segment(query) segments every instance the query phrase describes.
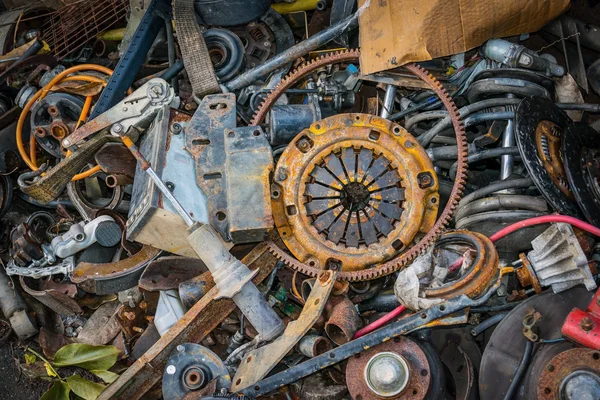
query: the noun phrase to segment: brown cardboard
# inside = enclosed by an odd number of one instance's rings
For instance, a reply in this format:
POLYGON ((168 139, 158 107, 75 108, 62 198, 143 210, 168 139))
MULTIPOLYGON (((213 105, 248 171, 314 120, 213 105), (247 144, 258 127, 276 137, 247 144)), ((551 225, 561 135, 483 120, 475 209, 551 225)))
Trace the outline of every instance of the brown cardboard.
MULTIPOLYGON (((566 10, 570 0, 369 0, 369 4, 360 15, 361 73, 368 74, 397 67, 410 62, 416 62, 463 52, 478 46, 491 38, 510 36, 536 31, 566 10)), ((367 0, 359 0, 359 5, 364 5, 367 0)))

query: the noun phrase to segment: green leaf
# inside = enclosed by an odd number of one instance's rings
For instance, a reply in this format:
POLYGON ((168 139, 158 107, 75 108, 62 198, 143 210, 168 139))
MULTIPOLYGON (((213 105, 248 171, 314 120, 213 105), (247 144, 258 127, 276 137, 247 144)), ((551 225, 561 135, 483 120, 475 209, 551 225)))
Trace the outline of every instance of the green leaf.
POLYGON ((82 398, 86 400, 95 400, 105 388, 104 385, 92 382, 77 375, 73 375, 66 378, 68 384, 73 393, 82 398))
POLYGON ((107 383, 111 383, 115 381, 119 376, 119 375, 110 371, 102 370, 90 370, 91 373, 97 376, 107 383))
POLYGON ((31 354, 25 354, 24 357, 27 365, 30 365, 36 362, 37 358, 35 355, 31 354))
POLYGON ((113 366, 116 362, 121 351, 113 346, 97 346, 79 343, 73 343, 65 346, 58 350, 54 357, 54 365, 61 367, 68 366, 77 366, 89 370, 107 370, 113 366))
POLYGON ((60 381, 56 381, 48 391, 43 394, 40 400, 69 400, 69 396, 70 390, 69 386, 65 383, 60 381))

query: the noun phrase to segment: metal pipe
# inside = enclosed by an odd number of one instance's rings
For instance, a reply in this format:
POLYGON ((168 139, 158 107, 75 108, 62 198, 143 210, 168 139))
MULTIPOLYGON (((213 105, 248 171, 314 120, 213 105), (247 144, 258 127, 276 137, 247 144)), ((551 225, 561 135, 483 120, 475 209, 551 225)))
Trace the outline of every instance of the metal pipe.
POLYGON ((354 28, 358 27, 358 18, 362 10, 360 8, 357 12, 343 20, 339 23, 330 27, 295 45, 264 63, 250 70, 245 72, 223 86, 229 91, 235 91, 243 88, 255 82, 264 76, 280 68, 284 65, 324 45, 339 35, 354 28))
POLYGON ((478 113, 470 116, 464 120, 465 127, 473 126, 485 122, 499 120, 508 120, 514 118, 514 112, 501 111, 503 112, 478 113))
POLYGON ((394 107, 397 88, 394 84, 389 84, 386 89, 385 96, 383 102, 383 106, 381 111, 380 116, 387 119, 392 112, 394 107))
POLYGON ((472 329, 471 330, 471 335, 474 337, 478 336, 486 330, 499 323, 507 314, 508 313, 499 313, 487 319, 476 326, 472 329))
POLYGON ((484 197, 492 193, 502 190, 506 189, 519 188, 525 188, 530 187, 533 183, 532 179, 528 178, 522 179, 514 179, 502 181, 498 181, 491 184, 487 186, 477 190, 467 195, 461 200, 459 204, 459 208, 464 206, 469 203, 473 201, 484 197))

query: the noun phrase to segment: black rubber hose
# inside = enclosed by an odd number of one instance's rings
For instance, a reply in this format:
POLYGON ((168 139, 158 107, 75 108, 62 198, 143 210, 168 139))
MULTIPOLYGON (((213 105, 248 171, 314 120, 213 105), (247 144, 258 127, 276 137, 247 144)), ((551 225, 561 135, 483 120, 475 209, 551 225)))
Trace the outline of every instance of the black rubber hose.
POLYGON ((474 200, 484 197, 492 193, 503 190, 510 189, 521 188, 525 188, 529 187, 533 185, 533 181, 529 178, 520 179, 504 180, 495 182, 487 186, 477 190, 469 194, 462 199, 459 204, 459 207, 462 207, 474 200))
POLYGON ((487 313, 511 310, 520 304, 523 301, 516 301, 514 302, 513 302, 502 304, 487 306, 474 307, 469 311, 472 313, 487 313))
POLYGON ((499 323, 507 314, 508 313, 499 313, 485 320, 476 326, 472 329, 471 330, 471 335, 474 337, 478 336, 486 330, 499 323))
POLYGON ((481 199, 475 200, 457 210, 454 215, 455 222, 463 218, 480 213, 501 210, 518 210, 544 212, 548 212, 548 205, 544 199, 531 196, 510 194, 508 195, 502 195, 491 197, 485 197, 481 199))
POLYGON ((393 310, 399 306, 400 304, 394 293, 390 293, 388 294, 381 294, 371 299, 367 300, 363 302, 358 305, 358 309, 359 313, 370 311, 383 312, 388 312, 393 310))
POLYGON ((500 112, 487 112, 475 114, 468 117, 463 121, 466 129, 466 127, 473 126, 486 122, 498 120, 506 120, 514 118, 514 112, 510 111, 504 111, 500 112))
POLYGON ((526 372, 529 366, 532 357, 533 351, 533 342, 527 340, 526 343, 524 353, 513 378, 509 387, 504 397, 504 400, 512 400, 517 390, 521 380, 526 372))
POLYGON ((600 113, 600 104, 580 103, 558 103, 556 104, 560 109, 565 110, 569 110, 586 111, 592 113, 600 113))
MULTIPOLYGON (((474 163, 485 159, 494 158, 502 156, 507 155, 519 156, 520 154, 518 147, 502 147, 484 150, 467 156, 467 163, 474 163)), ((454 180, 456 176, 458 165, 457 161, 451 166, 449 173, 450 178, 454 180)))

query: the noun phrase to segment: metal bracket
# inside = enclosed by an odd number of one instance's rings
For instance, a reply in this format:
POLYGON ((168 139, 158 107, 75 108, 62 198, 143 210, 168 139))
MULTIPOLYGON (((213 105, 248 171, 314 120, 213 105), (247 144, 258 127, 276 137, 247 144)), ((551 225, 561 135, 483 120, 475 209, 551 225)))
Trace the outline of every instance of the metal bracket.
POLYGON ((306 301, 303 309, 298 319, 289 323, 281 336, 270 344, 248 352, 242 361, 233 380, 231 391, 235 392, 253 385, 268 374, 300 340, 317 321, 322 313, 336 281, 337 272, 332 271, 321 272, 306 301))
POLYGON ((569 313, 566 320, 561 329, 562 335, 566 338, 583 346, 596 350, 600 350, 600 289, 595 294, 586 310, 575 308, 569 313))

